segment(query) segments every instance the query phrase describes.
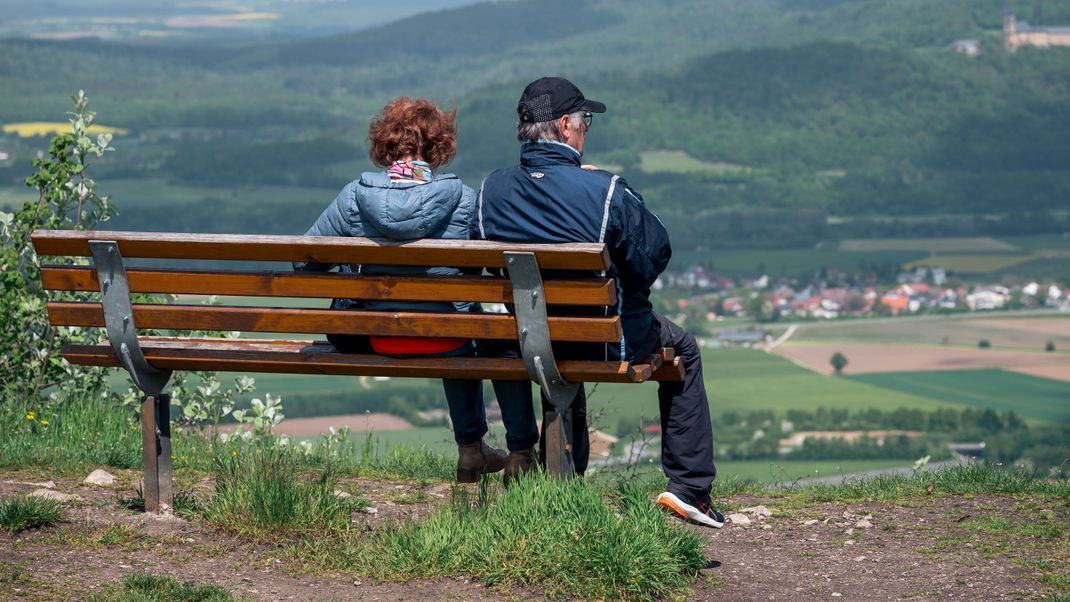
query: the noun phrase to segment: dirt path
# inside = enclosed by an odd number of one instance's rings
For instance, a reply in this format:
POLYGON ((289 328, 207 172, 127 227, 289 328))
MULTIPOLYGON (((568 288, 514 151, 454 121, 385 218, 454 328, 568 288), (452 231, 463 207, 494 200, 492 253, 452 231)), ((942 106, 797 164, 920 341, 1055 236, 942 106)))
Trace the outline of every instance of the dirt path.
MULTIPOLYGON (((747 513, 752 523, 711 530, 690 526, 704 538, 709 567, 700 574, 688 599, 719 600, 1034 599, 1055 592, 1035 566, 1070 566, 1070 544, 1031 529, 1030 524, 1054 525, 1063 535, 1070 526, 1070 508, 1034 500, 992 496, 904 499, 893 503, 821 503, 800 507, 789 499, 740 497, 720 501, 732 510, 763 504, 773 513, 769 518, 747 513)), ((127 489, 137 476, 132 470, 119 474, 127 485, 110 489, 81 485, 72 479, 55 479, 55 489, 84 498, 67 509, 63 525, 11 535, 0 532, 0 600, 83 600, 116 584, 126 575, 137 572, 172 576, 184 581, 219 584, 237 596, 253 600, 495 600, 542 599, 537 592, 493 590, 464 579, 409 583, 376 583, 346 575, 305 574, 270 545, 215 532, 194 521, 156 519, 122 509, 115 500, 118 493, 127 489)), ((354 514, 354 521, 368 528, 403 517, 424 515, 450 497, 450 485, 347 480, 342 486, 367 498, 379 512, 354 514)), ((30 493, 41 474, 0 474, 0 496, 30 493)))

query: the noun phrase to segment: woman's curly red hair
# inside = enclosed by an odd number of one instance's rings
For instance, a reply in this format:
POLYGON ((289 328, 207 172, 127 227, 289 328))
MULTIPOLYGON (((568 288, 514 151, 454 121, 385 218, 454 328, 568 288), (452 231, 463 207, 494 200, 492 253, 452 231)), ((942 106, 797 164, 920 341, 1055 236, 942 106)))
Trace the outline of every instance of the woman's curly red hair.
POLYGON ((449 162, 456 152, 456 111, 442 111, 429 100, 400 97, 389 102, 371 122, 368 137, 370 143, 370 157, 375 164, 386 167, 396 161, 407 157, 421 159, 436 168, 449 162))

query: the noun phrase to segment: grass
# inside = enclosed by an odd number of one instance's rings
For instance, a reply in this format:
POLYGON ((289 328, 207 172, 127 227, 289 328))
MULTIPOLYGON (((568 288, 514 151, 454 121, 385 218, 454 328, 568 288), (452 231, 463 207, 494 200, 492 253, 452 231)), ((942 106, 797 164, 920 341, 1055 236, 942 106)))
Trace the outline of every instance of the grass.
POLYGON ((670 269, 680 271, 694 265, 702 265, 714 271, 730 277, 756 277, 764 272, 772 277, 783 276, 809 278, 823 268, 851 272, 857 272, 863 263, 870 265, 889 264, 898 265, 927 257, 925 251, 911 250, 868 252, 851 252, 838 250, 832 244, 819 248, 777 249, 713 249, 698 251, 682 249, 674 251, 670 269))
MULTIPOLYGON (((719 414, 730 411, 745 412, 763 410, 782 412, 793 409, 814 410, 818 408, 862 410, 868 408, 890 410, 902 407, 931 410, 953 404, 928 397, 900 392, 846 379, 831 378, 800 367, 781 357, 758 351, 735 349, 705 349, 703 353, 704 376, 715 424, 719 414)), ((605 412, 605 424, 613 427, 622 418, 657 418, 656 382, 639 385, 600 384, 594 394, 590 395, 589 413, 605 412)))
POLYGON ((196 585, 182 582, 170 577, 141 573, 135 573, 124 578, 122 584, 109 593, 90 597, 90 602, 228 602, 235 599, 224 589, 216 585, 196 585))
POLYGON ((1070 424, 1070 382, 1042 378, 995 369, 983 370, 929 371, 880 373, 852 376, 850 380, 905 393, 1001 411, 1012 410, 1023 416, 1070 424))
POLYGON ((331 532, 341 530, 349 524, 353 506, 349 500, 336 495, 336 477, 328 464, 310 479, 302 473, 299 452, 274 447, 258 446, 216 458, 215 467, 216 490, 200 510, 201 516, 209 522, 233 532, 269 538, 314 531, 331 532))
POLYGON ((320 542, 293 548, 303 560, 330 570, 344 570, 379 579, 394 580, 426 579, 467 575, 504 590, 519 587, 535 587, 550 597, 572 597, 582 599, 648 599, 670 595, 686 588, 706 562, 701 552, 701 538, 675 521, 668 521, 650 501, 648 493, 633 484, 620 487, 607 501, 596 487, 584 480, 563 481, 536 476, 522 481, 481 505, 473 505, 462 495, 456 495, 451 503, 434 511, 425 521, 402 523, 371 534, 351 533, 330 542, 320 542))
POLYGON ((32 497, 11 497, 0 500, 0 527, 13 534, 29 529, 56 525, 61 519, 62 514, 59 503, 53 500, 48 500, 32 497))
POLYGON ((1031 474, 1019 470, 991 468, 983 464, 970 464, 908 475, 881 475, 872 479, 848 482, 835 485, 810 485, 789 487, 784 490, 787 497, 799 504, 814 502, 848 502, 901 500, 907 498, 934 495, 961 495, 998 494, 1014 496, 1032 496, 1063 501, 1070 498, 1070 480, 1040 479, 1031 474))

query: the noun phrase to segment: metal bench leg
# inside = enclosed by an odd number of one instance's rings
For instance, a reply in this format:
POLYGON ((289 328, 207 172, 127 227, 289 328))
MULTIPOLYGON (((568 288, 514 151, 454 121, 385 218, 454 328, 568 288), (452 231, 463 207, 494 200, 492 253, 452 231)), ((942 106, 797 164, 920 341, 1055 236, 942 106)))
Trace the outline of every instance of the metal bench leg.
POLYGON ((150 395, 142 398, 141 413, 143 456, 143 495, 146 512, 167 513, 173 509, 173 488, 172 484, 169 395, 150 395))
POLYGON ((544 418, 546 424, 544 446, 546 461, 545 470, 550 474, 562 478, 571 478, 575 473, 571 452, 571 425, 566 425, 568 413, 546 412, 544 418))
POLYGON ((534 253, 505 252, 508 273, 513 289, 514 307, 521 353, 527 371, 532 380, 541 386, 542 393, 554 407, 554 411, 546 413, 544 417, 546 427, 543 447, 546 453, 546 469, 549 474, 568 479, 575 474, 571 456, 572 430, 570 406, 583 383, 570 383, 563 378, 559 371, 554 358, 548 324, 547 311, 542 280, 534 253))

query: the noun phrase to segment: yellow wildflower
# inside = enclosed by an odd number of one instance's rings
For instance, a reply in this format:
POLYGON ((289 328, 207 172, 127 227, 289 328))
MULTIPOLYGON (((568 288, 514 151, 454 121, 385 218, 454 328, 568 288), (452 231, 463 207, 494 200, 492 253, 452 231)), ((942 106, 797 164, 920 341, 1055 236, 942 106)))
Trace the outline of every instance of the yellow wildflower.
POLYGON ((35 418, 35 413, 32 411, 28 411, 26 415, 26 419, 29 420, 34 420, 35 418))
POLYGON ((234 449, 231 453, 232 457, 236 457, 237 453, 234 449))
POLYGON ((43 419, 39 421, 42 426, 46 426, 49 424, 48 420, 43 419))

